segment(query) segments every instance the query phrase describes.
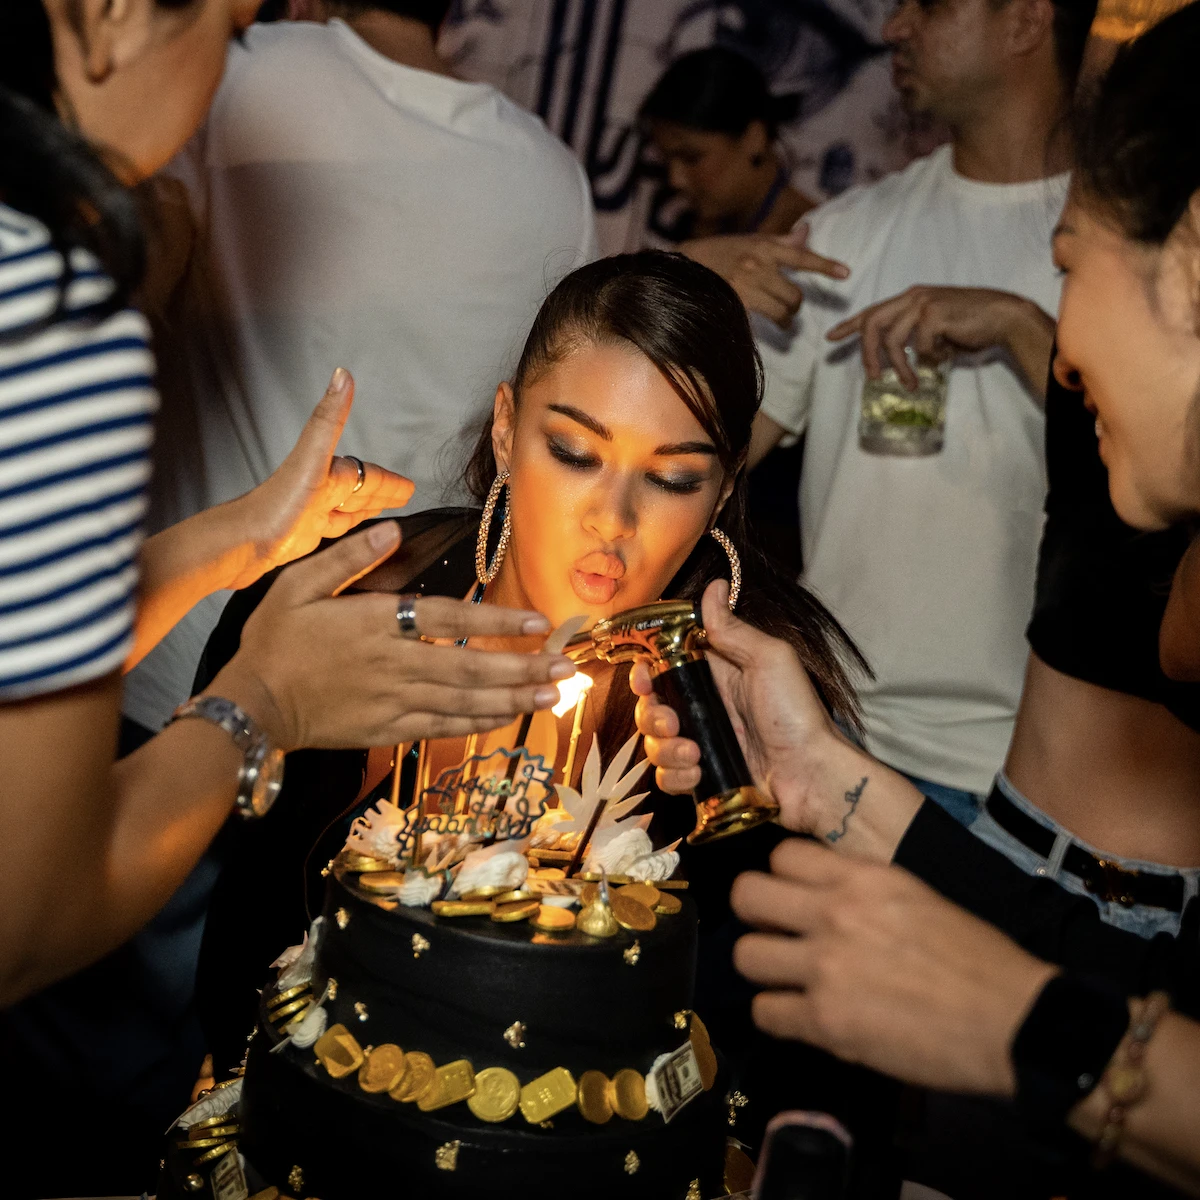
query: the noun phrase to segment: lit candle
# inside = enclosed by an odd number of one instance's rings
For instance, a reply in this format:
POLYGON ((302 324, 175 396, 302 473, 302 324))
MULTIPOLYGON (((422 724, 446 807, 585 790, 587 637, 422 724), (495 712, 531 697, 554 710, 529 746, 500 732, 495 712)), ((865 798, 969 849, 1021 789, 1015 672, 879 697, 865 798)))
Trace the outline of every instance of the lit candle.
POLYGON ((560 701, 551 709, 556 717, 561 717, 574 705, 575 713, 562 780, 564 784, 570 787, 578 744, 581 734, 584 713, 589 692, 595 681, 586 673, 577 671, 574 675, 559 684, 560 701))

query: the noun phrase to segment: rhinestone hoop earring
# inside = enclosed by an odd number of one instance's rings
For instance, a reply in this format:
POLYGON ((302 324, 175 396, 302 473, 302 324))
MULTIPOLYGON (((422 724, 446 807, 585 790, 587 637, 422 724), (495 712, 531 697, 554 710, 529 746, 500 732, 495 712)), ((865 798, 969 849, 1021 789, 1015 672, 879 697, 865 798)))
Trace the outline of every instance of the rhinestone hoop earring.
POLYGON ((509 479, 509 473, 503 470, 496 478, 487 497, 478 533, 475 562, 478 582, 486 586, 493 581, 501 565, 511 537, 511 508, 507 502, 499 541, 490 565, 487 561, 487 543, 495 509, 501 494, 509 479))
POLYGON ((742 582, 742 570, 739 556, 734 545, 729 537, 723 530, 715 527, 709 531, 711 535, 723 549, 729 561, 731 572, 730 592, 728 598, 728 607, 731 614, 735 610, 740 594, 742 582))

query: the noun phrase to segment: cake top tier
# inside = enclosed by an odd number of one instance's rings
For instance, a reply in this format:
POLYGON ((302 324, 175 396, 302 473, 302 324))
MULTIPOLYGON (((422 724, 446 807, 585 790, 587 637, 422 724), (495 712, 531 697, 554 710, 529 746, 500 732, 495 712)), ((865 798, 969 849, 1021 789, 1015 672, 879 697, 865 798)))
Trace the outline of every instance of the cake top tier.
POLYGON ((478 1068, 495 1065, 522 1072, 563 1066, 575 1073, 591 1069, 610 1073, 630 1066, 645 1071, 656 1057, 679 1041, 680 1017, 692 1006, 697 924, 694 908, 683 891, 665 891, 671 913, 658 914, 654 929, 619 929, 611 937, 593 938, 577 929, 548 933, 525 920, 493 921, 491 913, 449 917, 424 908, 403 906, 363 888, 360 876, 336 868, 330 879, 317 953, 312 991, 319 995, 332 980, 332 995, 326 1002, 330 1021, 345 1024, 363 1044, 393 1043, 429 1054, 438 1062, 467 1057, 478 1068))

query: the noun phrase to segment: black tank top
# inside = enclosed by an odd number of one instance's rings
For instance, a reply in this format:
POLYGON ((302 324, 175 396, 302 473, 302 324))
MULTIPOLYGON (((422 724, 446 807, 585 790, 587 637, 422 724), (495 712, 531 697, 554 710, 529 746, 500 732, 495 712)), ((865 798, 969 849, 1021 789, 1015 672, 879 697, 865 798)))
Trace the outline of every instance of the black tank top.
POLYGON ((1084 406, 1082 395, 1066 390, 1051 376, 1046 403, 1046 447, 1049 488, 1046 504, 1046 521, 1040 550, 1034 611, 1027 635, 1032 649, 1048 666, 1075 678, 1162 704, 1191 728, 1200 730, 1200 684, 1176 683, 1165 676, 1159 664, 1158 636, 1174 572, 1190 540, 1190 531, 1180 527, 1149 533, 1136 530, 1119 520, 1108 495, 1108 472, 1100 459, 1093 417, 1084 406))

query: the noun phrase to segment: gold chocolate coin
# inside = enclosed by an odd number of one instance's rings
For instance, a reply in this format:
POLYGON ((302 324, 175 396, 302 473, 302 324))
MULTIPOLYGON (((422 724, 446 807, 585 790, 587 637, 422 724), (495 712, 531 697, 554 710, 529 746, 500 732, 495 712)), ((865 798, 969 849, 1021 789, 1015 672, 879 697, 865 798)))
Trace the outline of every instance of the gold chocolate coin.
POLYGON ((476 1087, 475 1077, 471 1063, 466 1059, 453 1062, 436 1068, 432 1084, 417 1100, 418 1108, 424 1112, 434 1111, 469 1098, 474 1094, 476 1087))
POLYGON ((756 1169, 754 1161, 730 1139, 727 1143, 725 1157, 724 1182, 727 1191, 730 1195, 750 1190, 753 1185, 756 1169))
POLYGON ((497 904, 491 915, 492 921, 507 923, 520 921, 528 919, 538 913, 541 906, 537 898, 505 904, 497 904))
POLYGON ((653 910, 656 915, 673 915, 679 913, 682 907, 682 903, 677 896, 667 893, 660 893, 658 901, 653 910))
POLYGON ((417 1051, 410 1051, 405 1054, 406 1072, 401 1082, 391 1094, 393 1098, 405 1103, 415 1101, 422 1097, 433 1084, 436 1071, 435 1065, 430 1055, 417 1051))
POLYGON ((501 1067, 489 1067, 475 1074, 475 1092, 467 1101, 468 1107, 475 1116, 481 1120, 492 1123, 505 1121, 515 1113, 519 1103, 521 1087, 518 1077, 508 1069, 501 1067))
POLYGON ((640 932, 649 932, 656 927, 657 919, 651 909, 625 894, 625 889, 620 889, 612 892, 610 903, 617 923, 625 929, 640 932))
POLYGON ((273 996, 267 1003, 268 1010, 272 1010, 298 997, 311 989, 311 984, 307 982, 295 986, 273 996))
POLYGON ((569 909, 541 904, 530 922, 536 928, 546 931, 568 931, 574 928, 576 923, 575 914, 569 909))
POLYGON ((499 886, 489 885, 473 889, 469 892, 464 894, 460 899, 470 902, 476 902, 493 899, 509 889, 499 886))
POLYGON ((196 1158, 193 1165, 197 1166, 220 1157, 232 1150, 236 1149, 237 1143, 231 1140, 224 1143, 224 1144, 207 1151, 196 1158))
POLYGON ((658 902, 661 894, 656 887, 646 883, 633 883, 620 888, 620 894, 637 901, 652 910, 658 902))
POLYGON ((227 1112, 222 1114, 199 1121, 188 1127, 186 1131, 189 1136, 199 1136, 198 1130, 212 1128, 225 1124, 232 1119, 231 1114, 227 1112))
POLYGON ((658 881, 655 885, 660 891, 665 890, 687 890, 689 886, 689 881, 684 879, 670 879, 658 881))
POLYGON ((494 902, 498 905, 530 900, 536 898, 536 893, 523 888, 518 888, 501 893, 494 898, 494 902))
POLYGON ((522 1114, 530 1124, 540 1124, 575 1104, 577 1090, 574 1078, 566 1068, 556 1067, 521 1088, 519 1104, 522 1114))
POLYGON ((384 860, 375 857, 344 850, 340 856, 340 863, 344 870, 356 873, 372 873, 392 870, 391 865, 384 860))
POLYGON ((361 876, 357 884, 364 891, 384 893, 392 891, 403 885, 404 879, 403 873, 392 870, 374 872, 361 876))
POLYGON ((312 997, 309 995, 288 1003, 270 1013, 269 1017, 272 1022, 277 1024, 281 1023, 285 1024, 289 1023, 289 1019, 294 1018, 312 1005, 312 997))
POLYGON ((228 1136, 191 1139, 177 1143, 178 1147, 194 1150, 226 1144, 231 1140, 228 1136))
POLYGON ((578 1084, 577 1107, 585 1119, 592 1123, 600 1125, 608 1122, 614 1113, 609 1094, 610 1081, 604 1073, 596 1070, 588 1070, 581 1075, 578 1084))
POLYGON ((627 1120, 636 1121, 642 1120, 648 1114, 649 1108, 646 1098, 644 1078, 638 1071, 628 1068, 618 1071, 611 1081, 609 1087, 609 1098, 612 1109, 618 1115, 627 1120))
POLYGON ((240 1131, 240 1126, 233 1117, 227 1114, 226 1119, 229 1123, 218 1126, 211 1126, 203 1130, 189 1129, 189 1141, 193 1143, 200 1138, 215 1138, 223 1140, 229 1137, 237 1135, 240 1131))
POLYGON ((331 1027, 318 1039, 313 1048, 315 1056, 322 1064, 332 1078, 341 1079, 358 1070, 364 1060, 363 1051, 357 1041, 344 1025, 336 1024, 331 1027))
POLYGON ((441 917, 455 917, 488 916, 492 914, 495 905, 489 900, 474 901, 458 900, 433 901, 431 908, 435 915, 441 917))
POLYGON ((369 1094, 379 1094, 391 1091, 405 1075, 407 1068, 404 1053, 398 1045, 388 1043, 374 1048, 366 1055, 366 1060, 360 1069, 358 1075, 358 1084, 363 1091, 369 1094))
POLYGON ((691 1016, 689 1038, 696 1059, 704 1091, 711 1089, 716 1079, 718 1071, 717 1059, 711 1045, 707 1029, 702 1020, 693 1012, 691 1016))
POLYGON ((537 878, 549 880, 565 880, 566 876, 565 871, 560 868, 551 867, 537 869, 534 873, 537 878))

